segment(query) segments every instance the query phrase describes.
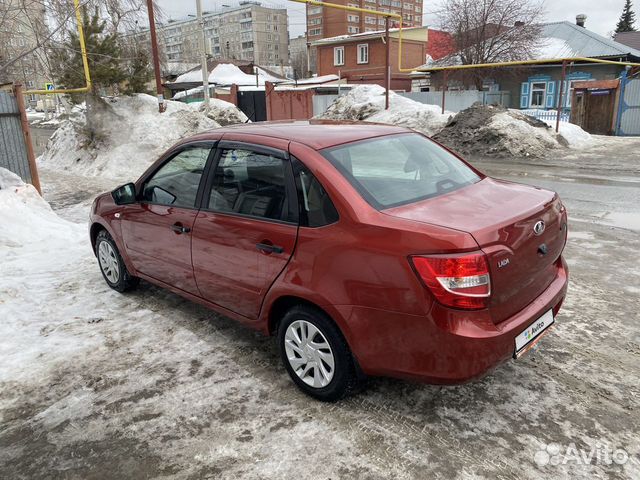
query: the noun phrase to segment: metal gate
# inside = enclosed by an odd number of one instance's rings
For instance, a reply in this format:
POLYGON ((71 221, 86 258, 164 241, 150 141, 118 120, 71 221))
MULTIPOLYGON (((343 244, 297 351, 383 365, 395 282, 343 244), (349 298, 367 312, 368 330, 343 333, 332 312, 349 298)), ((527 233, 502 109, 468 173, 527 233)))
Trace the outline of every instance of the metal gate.
POLYGON ((265 91, 238 91, 238 108, 246 114, 249 120, 253 122, 260 121, 266 121, 267 119, 266 102, 265 91))
POLYGON ((10 170, 21 177, 25 182, 34 184, 39 190, 39 182, 37 176, 37 172, 32 172, 29 157, 29 151, 30 143, 28 146, 23 130, 20 105, 19 102, 23 98, 18 98, 12 93, 5 91, 0 91, 0 167, 10 170))
POLYGON ((627 79, 625 71, 621 79, 621 95, 620 106, 618 114, 617 131, 617 135, 626 136, 640 136, 640 78, 632 79, 627 79))

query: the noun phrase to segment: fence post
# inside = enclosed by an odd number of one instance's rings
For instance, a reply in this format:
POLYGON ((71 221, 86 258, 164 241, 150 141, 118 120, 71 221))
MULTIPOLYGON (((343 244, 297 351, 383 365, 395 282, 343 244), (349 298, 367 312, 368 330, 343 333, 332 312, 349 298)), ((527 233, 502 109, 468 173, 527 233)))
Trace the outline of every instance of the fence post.
POLYGON ((42 192, 35 158, 30 130, 30 128, 26 114, 22 85, 20 83, 16 83, 13 90, 19 110, 23 135, 26 148, 32 184, 42 197, 42 192))
POLYGON ((622 132, 621 125, 622 118, 622 114, 624 110, 625 103, 624 99, 626 86, 628 77, 629 66, 621 73, 619 89, 618 92, 619 97, 618 104, 618 110, 616 114, 616 124, 614 132, 616 136, 621 136, 622 132))

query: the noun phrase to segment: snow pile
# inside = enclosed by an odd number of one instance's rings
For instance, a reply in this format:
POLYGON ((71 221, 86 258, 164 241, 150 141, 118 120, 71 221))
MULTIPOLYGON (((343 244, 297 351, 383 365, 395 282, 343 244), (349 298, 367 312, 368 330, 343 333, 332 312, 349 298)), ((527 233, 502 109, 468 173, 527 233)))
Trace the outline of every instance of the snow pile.
POLYGON ((570 146, 576 147, 590 141, 590 135, 575 125, 565 124, 559 135, 546 123, 524 114, 517 110, 508 110, 503 107, 477 104, 458 113, 434 139, 461 153, 479 156, 512 157, 543 157, 551 150, 570 146))
MULTIPOLYGON (((560 125, 559 134, 566 142, 570 148, 586 148, 591 146, 595 143, 593 137, 579 126, 568 122, 561 122, 560 125)), ((545 121, 548 125, 554 129, 556 126, 556 122, 550 121, 545 121)))
POLYGON ((329 107, 326 112, 316 118, 331 119, 362 120, 374 122, 393 124, 414 129, 428 135, 432 135, 442 129, 453 114, 449 111, 443 115, 439 106, 423 104, 397 94, 390 91, 390 109, 385 111, 385 89, 377 85, 361 85, 353 88, 346 94, 339 97, 329 107))
POLYGON ((86 175, 98 175, 115 179, 131 180, 136 178, 169 147, 181 138, 219 127, 218 123, 202 113, 183 103, 168 101, 166 113, 158 114, 156 97, 141 94, 133 96, 102 99, 92 106, 91 125, 87 125, 85 114, 62 121, 59 128, 50 139, 45 152, 38 161, 45 167, 63 169, 86 175))
POLYGON ((64 241, 78 232, 77 225, 63 220, 54 213, 48 203, 41 197, 33 186, 25 183, 18 176, 4 168, 0 168, 0 250, 10 247, 6 251, 9 257, 15 256, 12 249, 31 244, 41 244, 57 240, 64 241))
POLYGON ((248 117, 239 109, 236 106, 229 102, 215 98, 210 98, 208 107, 205 107, 204 103, 199 104, 198 110, 203 113, 209 118, 217 122, 222 126, 248 122, 248 117))
MULTIPOLYGON (((210 84, 221 85, 230 85, 235 84, 239 86, 256 86, 256 75, 243 72, 237 65, 221 63, 216 66, 209 74, 208 81, 210 84)), ((199 83, 203 81, 202 71, 200 67, 177 77, 174 83, 199 83)), ((261 68, 256 67, 258 73, 257 77, 258 85, 264 86, 266 81, 276 83, 283 80, 274 76, 261 68)))

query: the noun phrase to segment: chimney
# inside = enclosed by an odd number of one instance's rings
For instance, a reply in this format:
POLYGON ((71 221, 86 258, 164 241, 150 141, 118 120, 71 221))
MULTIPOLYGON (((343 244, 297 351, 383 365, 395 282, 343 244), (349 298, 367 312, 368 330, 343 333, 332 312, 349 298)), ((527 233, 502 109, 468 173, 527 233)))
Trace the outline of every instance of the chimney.
POLYGON ((576 25, 581 27, 584 28, 585 28, 585 24, 587 17, 585 14, 580 14, 576 16, 576 25))

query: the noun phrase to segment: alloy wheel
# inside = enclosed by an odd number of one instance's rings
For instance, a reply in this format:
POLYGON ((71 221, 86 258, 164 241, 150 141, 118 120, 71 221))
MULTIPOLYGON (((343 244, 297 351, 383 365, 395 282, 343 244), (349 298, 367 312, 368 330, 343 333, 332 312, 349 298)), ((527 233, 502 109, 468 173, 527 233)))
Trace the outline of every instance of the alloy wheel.
POLYGON ((120 275, 120 271, 119 262, 115 250, 108 241, 102 241, 99 246, 98 251, 98 255, 100 266, 105 276, 110 282, 114 284, 118 282, 120 275))

